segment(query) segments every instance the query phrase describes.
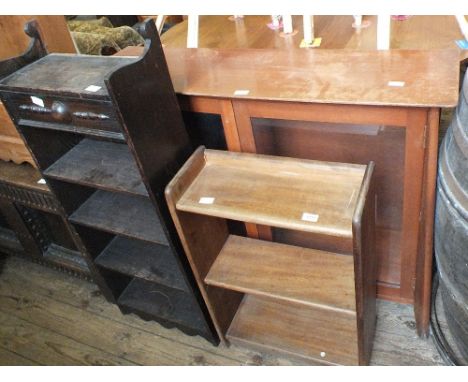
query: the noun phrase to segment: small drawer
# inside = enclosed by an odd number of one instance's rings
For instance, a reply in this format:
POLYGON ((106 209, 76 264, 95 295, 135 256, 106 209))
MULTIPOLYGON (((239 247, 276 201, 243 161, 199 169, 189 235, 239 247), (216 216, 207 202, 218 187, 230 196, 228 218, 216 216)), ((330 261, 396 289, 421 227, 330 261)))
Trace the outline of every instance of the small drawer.
POLYGON ((47 95, 26 94, 22 93, 16 93, 7 95, 5 102, 8 109, 17 123, 24 126, 31 124, 35 126, 38 122, 45 126, 50 124, 51 128, 58 129, 58 126, 64 126, 64 130, 75 128, 79 132, 80 128, 101 130, 105 132, 122 133, 122 130, 111 102, 53 96, 47 95))

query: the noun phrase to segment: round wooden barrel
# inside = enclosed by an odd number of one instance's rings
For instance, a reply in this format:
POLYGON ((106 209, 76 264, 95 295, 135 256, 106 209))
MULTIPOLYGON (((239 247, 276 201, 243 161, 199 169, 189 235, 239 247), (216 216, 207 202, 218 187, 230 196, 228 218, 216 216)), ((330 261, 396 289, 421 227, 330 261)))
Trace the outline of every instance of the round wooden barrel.
POLYGON ((442 143, 439 159, 435 229, 435 250, 440 282, 440 286, 449 327, 457 344, 464 356, 468 361, 468 101, 468 76, 465 80, 460 96, 460 100, 450 126, 442 143))

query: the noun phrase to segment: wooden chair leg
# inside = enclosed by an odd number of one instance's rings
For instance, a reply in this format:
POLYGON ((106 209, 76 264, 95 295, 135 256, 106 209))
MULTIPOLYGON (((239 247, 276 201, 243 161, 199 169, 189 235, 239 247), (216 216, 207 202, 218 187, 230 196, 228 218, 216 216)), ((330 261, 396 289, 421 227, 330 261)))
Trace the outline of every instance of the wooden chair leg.
POLYGON ((187 44, 187 48, 197 48, 198 46, 198 40, 199 20, 199 16, 197 15, 189 15, 188 18, 188 27, 187 44))
POLYGON ((304 41, 309 44, 313 42, 315 38, 314 33, 314 16, 310 15, 303 15, 303 25, 304 41))
POLYGON ((389 15, 379 15, 377 19, 377 50, 386 50, 390 49, 390 34, 391 22, 390 24, 391 19, 389 15))

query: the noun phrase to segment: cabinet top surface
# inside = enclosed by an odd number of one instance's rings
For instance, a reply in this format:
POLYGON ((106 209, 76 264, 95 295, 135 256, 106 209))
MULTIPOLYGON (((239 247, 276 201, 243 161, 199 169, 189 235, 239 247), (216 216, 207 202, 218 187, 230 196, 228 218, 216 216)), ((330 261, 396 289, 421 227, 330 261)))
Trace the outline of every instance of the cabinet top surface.
MULTIPOLYGON (((207 48, 189 49, 167 47, 165 53, 176 92, 183 95, 280 101, 373 105, 432 107, 451 107, 456 105, 458 98, 459 54, 457 50, 431 50, 421 51, 407 50, 365 51, 320 49, 316 50, 296 49, 287 50, 273 49, 211 49, 207 48)), ((133 47, 122 50, 119 55, 140 55, 143 48, 133 47)))
POLYGON ((104 82, 105 77, 117 69, 134 61, 134 59, 126 57, 78 55, 72 54, 50 54, 19 70, 2 81, 0 86, 19 91, 28 91, 61 94, 87 98, 108 99, 108 92, 104 82))
POLYGON ((0 183, 4 183, 9 184, 15 186, 28 188, 43 192, 50 192, 46 184, 38 183, 41 178, 40 172, 30 165, 26 163, 18 165, 12 162, 8 162, 0 160, 0 183))
POLYGON ((194 161, 204 161, 203 167, 186 191, 176 203, 176 208, 180 210, 246 222, 302 231, 333 235, 348 238, 352 238, 352 221, 362 182, 365 174, 366 166, 324 162, 251 154, 225 152, 199 149, 181 171, 186 171, 194 161))

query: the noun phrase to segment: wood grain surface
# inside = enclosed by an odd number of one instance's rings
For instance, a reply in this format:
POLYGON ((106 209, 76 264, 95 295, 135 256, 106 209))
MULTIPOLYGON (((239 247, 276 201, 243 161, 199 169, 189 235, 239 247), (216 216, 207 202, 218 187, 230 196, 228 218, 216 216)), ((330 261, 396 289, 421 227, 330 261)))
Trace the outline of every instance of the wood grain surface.
POLYGON ((351 238, 351 218, 354 211, 357 196, 366 166, 321 162, 278 157, 205 150, 204 155, 206 163, 202 171, 177 203, 177 208, 182 211, 214 216, 246 222, 343 237, 351 238), (202 197, 215 198, 211 204, 199 203, 202 197))
MULTIPOLYGON (((458 97, 458 78, 459 54, 457 50, 429 50, 350 51, 333 49, 314 50, 242 49, 200 48, 196 49, 174 48, 167 46, 165 53, 175 90, 179 94, 191 96, 259 100, 370 105, 432 107, 452 107, 456 105, 458 97), (397 82, 396 86, 389 85, 392 81, 397 82), (245 91, 240 94, 235 92, 240 90, 245 91)), ((138 47, 122 51, 119 55, 141 55, 142 49, 138 47)))
POLYGON ((33 19, 38 21, 40 28, 41 37, 46 47, 49 52, 68 53, 76 53, 75 47, 67 26, 66 21, 64 16, 56 15, 52 16, 38 15, 17 15, 15 16, 0 16, 0 33, 2 36, 2 43, 0 47, 0 59, 8 58, 20 55, 27 49, 30 39, 24 32, 24 27, 27 22, 33 19))
POLYGON ((47 192, 49 191, 47 184, 37 183, 41 178, 41 174, 34 168, 28 164, 24 164, 18 165, 11 162, 0 161, 0 181, 9 184, 27 188, 30 189, 34 189, 38 191, 47 192))
POLYGON ((290 302, 296 302, 317 307, 324 307, 353 315, 356 311, 356 303, 354 291, 354 268, 352 256, 337 254, 230 235, 224 246, 210 270, 205 280, 207 284, 234 290, 245 293, 273 298, 290 302))
POLYGON ((0 100, 0 160, 5 161, 12 161, 17 164, 20 164, 26 162, 35 167, 36 165, 22 139, 16 130, 16 129, 2 102, 0 100))
POLYGON ((290 355, 300 356, 334 364, 358 365, 357 337, 355 317, 351 315, 314 308, 310 307, 306 308, 302 305, 296 305, 262 297, 246 295, 243 300, 227 334, 227 338, 232 342, 244 345, 256 344, 275 351, 284 352, 290 355))
MULTIPOLYGON (((19 363, 31 365, 38 363, 54 362, 53 358, 64 359, 55 349, 49 348, 49 354, 43 354, 44 343, 53 338, 65 344, 72 340, 81 357, 70 357, 68 365, 89 364, 94 358, 94 348, 100 353, 100 364, 131 363, 150 365, 305 365, 304 361, 283 358, 271 355, 268 351, 254 351, 235 346, 228 348, 222 345, 215 347, 203 338, 188 336, 176 329, 167 329, 153 322, 146 322, 133 315, 122 315, 116 306, 107 302, 98 291, 96 285, 15 257, 6 259, 0 274, 0 312, 15 319, 16 323, 8 326, 0 336, 0 365, 19 363), (6 339, 14 335, 21 322, 26 322, 34 326, 38 334, 21 336, 23 347, 9 347, 6 339)), ((432 339, 420 339, 417 335, 411 306, 378 300, 378 315, 377 328, 371 365, 443 365, 442 361, 435 348, 432 339)))
POLYGON ((89 139, 84 139, 64 155, 44 172, 48 177, 89 186, 101 188, 105 190, 125 192, 132 194, 143 196, 147 196, 148 194, 142 181, 135 161, 127 145, 113 142, 108 142, 89 139))

